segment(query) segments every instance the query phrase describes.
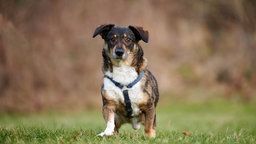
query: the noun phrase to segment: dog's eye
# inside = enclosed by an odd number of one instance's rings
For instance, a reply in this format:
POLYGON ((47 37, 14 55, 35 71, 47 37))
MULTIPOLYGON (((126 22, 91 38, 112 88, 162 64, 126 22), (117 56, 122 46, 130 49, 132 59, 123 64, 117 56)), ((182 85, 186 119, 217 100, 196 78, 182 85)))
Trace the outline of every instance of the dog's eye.
POLYGON ((113 37, 109 40, 113 43, 115 43, 117 40, 117 38, 115 37, 113 37))
POLYGON ((125 37, 124 40, 126 43, 130 43, 131 41, 132 40, 128 37, 125 37))

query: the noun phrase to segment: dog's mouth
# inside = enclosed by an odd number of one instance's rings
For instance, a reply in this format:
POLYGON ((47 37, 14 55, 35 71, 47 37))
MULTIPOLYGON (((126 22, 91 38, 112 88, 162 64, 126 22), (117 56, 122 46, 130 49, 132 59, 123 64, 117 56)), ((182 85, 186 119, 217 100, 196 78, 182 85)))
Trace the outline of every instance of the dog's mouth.
POLYGON ((119 56, 114 53, 113 54, 113 58, 119 60, 125 60, 128 56, 126 53, 121 56, 119 56))

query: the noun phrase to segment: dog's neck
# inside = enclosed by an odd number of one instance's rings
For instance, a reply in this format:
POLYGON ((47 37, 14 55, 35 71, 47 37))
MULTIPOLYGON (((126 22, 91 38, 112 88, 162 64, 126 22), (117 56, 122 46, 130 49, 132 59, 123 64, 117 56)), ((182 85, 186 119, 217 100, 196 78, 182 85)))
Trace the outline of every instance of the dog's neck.
POLYGON ((114 69, 128 68, 128 67, 135 70, 137 73, 138 74, 143 70, 147 68, 147 59, 143 57, 141 62, 139 63, 135 63, 133 62, 137 60, 132 59, 128 60, 110 60, 109 56, 108 58, 104 59, 103 68, 103 73, 107 72, 105 71, 113 72, 114 69))
POLYGON ((124 85, 127 85, 133 81, 138 77, 138 73, 136 72, 135 68, 130 66, 124 65, 119 67, 113 66, 113 70, 112 72, 108 71, 105 72, 105 76, 106 74, 107 76, 112 78, 114 80, 124 85))

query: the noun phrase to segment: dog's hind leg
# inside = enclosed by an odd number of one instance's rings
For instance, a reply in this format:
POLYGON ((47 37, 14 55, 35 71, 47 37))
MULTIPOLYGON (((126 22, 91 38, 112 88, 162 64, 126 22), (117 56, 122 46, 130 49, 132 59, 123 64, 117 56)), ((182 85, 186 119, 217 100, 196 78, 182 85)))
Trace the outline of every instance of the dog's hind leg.
POLYGON ((132 126, 134 130, 138 130, 141 126, 141 122, 139 122, 138 118, 132 118, 132 126))

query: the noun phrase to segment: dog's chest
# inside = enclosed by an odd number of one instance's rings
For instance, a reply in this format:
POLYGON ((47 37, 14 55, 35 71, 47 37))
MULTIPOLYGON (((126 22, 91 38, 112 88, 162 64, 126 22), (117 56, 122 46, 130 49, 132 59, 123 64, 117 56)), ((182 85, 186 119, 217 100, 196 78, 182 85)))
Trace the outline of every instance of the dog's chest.
MULTIPOLYGON (((122 66, 122 67, 113 68, 113 72, 106 72, 106 75, 110 77, 117 82, 126 86, 127 85, 134 81, 138 76, 138 75, 136 71, 133 67, 126 66, 122 66)), ((128 88, 128 92, 131 103, 131 104, 133 111, 133 115, 136 115, 140 113, 140 111, 138 105, 143 102, 144 102, 145 98, 144 99, 143 92, 141 86, 142 84, 140 80, 139 82, 135 84, 132 88, 128 88)), ((115 85, 112 81, 107 78, 104 78, 104 85, 103 89, 106 90, 107 93, 109 98, 115 101, 116 101, 120 102, 124 104, 124 102, 123 89, 121 89, 115 85)))

